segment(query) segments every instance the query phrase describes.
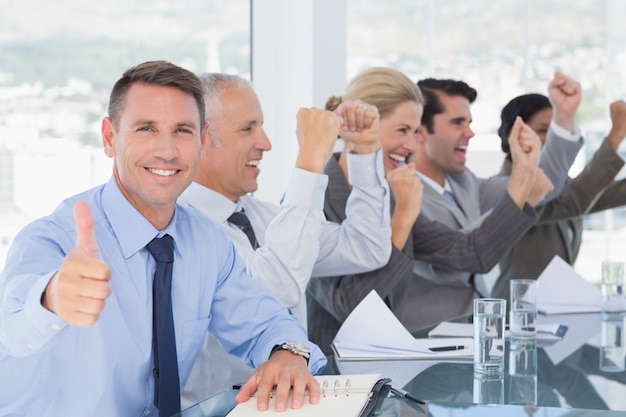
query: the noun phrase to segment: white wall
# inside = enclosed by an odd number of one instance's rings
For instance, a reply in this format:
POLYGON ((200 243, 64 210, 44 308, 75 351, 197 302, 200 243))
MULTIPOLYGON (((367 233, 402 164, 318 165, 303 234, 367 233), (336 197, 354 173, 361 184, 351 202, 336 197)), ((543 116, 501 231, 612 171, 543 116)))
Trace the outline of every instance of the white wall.
POLYGON ((252 0, 252 76, 264 113, 266 131, 274 148, 264 155, 259 178, 259 189, 254 196, 264 200, 279 202, 286 188, 288 177, 295 160, 298 148, 296 134, 296 112, 301 107, 323 107, 328 96, 341 94, 346 79, 346 30, 347 0, 252 0))

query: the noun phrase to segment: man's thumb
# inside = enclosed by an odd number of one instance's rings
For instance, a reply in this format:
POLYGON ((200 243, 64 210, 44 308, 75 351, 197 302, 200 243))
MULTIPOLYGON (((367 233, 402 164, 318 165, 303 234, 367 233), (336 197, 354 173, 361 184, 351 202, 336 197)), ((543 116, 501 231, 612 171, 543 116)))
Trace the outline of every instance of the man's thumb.
POLYGON ((96 240, 92 214, 90 209, 87 203, 83 201, 79 201, 74 206, 74 214, 77 233, 77 238, 75 247, 72 251, 72 254, 82 257, 91 258, 98 258, 98 248, 96 240))

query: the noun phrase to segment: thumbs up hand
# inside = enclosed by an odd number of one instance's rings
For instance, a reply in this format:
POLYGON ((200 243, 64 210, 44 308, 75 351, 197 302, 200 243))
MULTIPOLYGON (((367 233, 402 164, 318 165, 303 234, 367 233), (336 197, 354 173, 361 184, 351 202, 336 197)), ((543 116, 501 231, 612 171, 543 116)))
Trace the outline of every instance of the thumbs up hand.
POLYGON ((70 325, 87 326, 95 323, 104 307, 106 298, 111 294, 111 287, 109 283, 111 274, 109 266, 103 261, 98 258, 98 249, 96 240, 92 215, 89 206, 83 201, 75 203, 74 212, 77 234, 76 246, 69 252, 57 273, 51 278, 42 297, 42 305, 70 325))

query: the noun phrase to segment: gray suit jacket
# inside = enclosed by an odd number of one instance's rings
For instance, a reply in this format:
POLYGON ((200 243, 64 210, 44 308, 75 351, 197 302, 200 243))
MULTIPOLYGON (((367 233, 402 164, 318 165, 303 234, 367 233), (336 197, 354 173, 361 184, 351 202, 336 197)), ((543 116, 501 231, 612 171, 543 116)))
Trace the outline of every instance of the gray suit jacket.
MULTIPOLYGON (((479 178, 466 168, 463 173, 447 177, 458 206, 451 202, 428 184, 424 183, 424 196, 420 215, 432 220, 436 220, 453 229, 463 229, 470 230, 480 225, 501 196, 505 193, 509 178, 505 176, 495 176, 487 178, 479 178)), ((540 165, 556 189, 543 201, 545 202, 558 196, 567 178, 567 173, 579 150, 582 145, 582 140, 577 142, 569 141, 558 136, 550 129, 548 133, 548 139, 542 151, 540 165)), ((473 283, 482 284, 483 292, 485 287, 481 277, 474 274, 470 271, 452 267, 442 267, 428 262, 416 261, 414 266, 416 274, 434 282, 447 284, 451 286, 467 286, 473 283)), ((506 226, 500 232, 506 234, 510 233, 506 226)), ((453 304, 464 300, 451 300, 453 304)), ((471 305, 467 305, 465 310, 469 311, 471 305)), ((418 229, 414 229, 414 233, 419 233, 418 229)))
MULTIPOLYGON (((454 317, 471 313, 473 299, 479 296, 489 296, 489 291, 481 275, 485 270, 479 271, 454 265, 452 254, 443 251, 440 256, 447 256, 448 264, 442 265, 429 260, 416 258, 413 267, 414 275, 420 277, 420 280, 412 280, 400 296, 407 300, 403 305, 419 305, 419 315, 413 317, 413 325, 429 326, 454 317)), ((507 194, 508 177, 496 176, 483 179, 476 177, 470 170, 466 169, 460 174, 447 176, 457 204, 450 201, 427 183, 424 184, 424 195, 420 217, 442 223, 450 229, 470 233, 478 228, 483 229, 492 212, 497 201, 507 194)), ((567 172, 582 145, 582 141, 573 142, 557 136, 550 129, 548 142, 542 151, 541 166, 556 188, 547 198, 555 198, 562 188, 567 177, 567 172)), ((487 242, 486 246, 472 253, 475 256, 485 251, 499 251, 501 257, 515 245, 521 236, 515 233, 516 221, 512 220, 492 227, 492 233, 498 235, 500 239, 487 242)), ((422 232, 417 225, 413 230, 413 240, 422 232)))
MULTIPOLYGON (((450 287, 429 282, 413 274, 413 261, 417 259, 477 272, 488 272, 516 240, 514 236, 520 237, 534 224, 536 217, 534 210, 529 205, 520 211, 506 193, 481 227, 466 234, 448 228, 440 223, 427 220, 420 215, 414 227, 419 232, 411 236, 402 250, 393 246, 391 257, 386 266, 380 269, 362 274, 311 279, 307 288, 307 308, 309 337, 328 354, 332 353, 330 345, 340 326, 357 304, 373 289, 381 296, 410 332, 430 324, 465 313, 465 309, 456 309, 450 299, 472 299, 475 294, 470 286, 450 287), (414 283, 422 290, 418 298, 407 297, 406 291, 414 283), (440 314, 441 304, 445 304, 448 308, 444 315, 440 314), (511 234, 500 233, 504 228, 511 234)), ((344 176, 337 162, 339 155, 335 154, 328 162, 325 171, 330 176, 326 194, 324 211, 327 219, 340 223, 345 219, 345 207, 350 192, 344 176)))
MULTIPOLYGON (((536 279, 556 254, 573 266, 577 258, 581 243, 583 228, 583 215, 626 204, 626 180, 612 181, 623 166, 624 162, 605 139, 594 156, 577 177, 568 181, 560 196, 544 205, 539 211, 540 221, 533 226, 514 248, 504 256, 499 264, 500 272, 492 291, 493 296, 509 299, 509 279, 524 278, 536 279)), ((510 176, 511 162, 505 159, 500 174, 510 176)))

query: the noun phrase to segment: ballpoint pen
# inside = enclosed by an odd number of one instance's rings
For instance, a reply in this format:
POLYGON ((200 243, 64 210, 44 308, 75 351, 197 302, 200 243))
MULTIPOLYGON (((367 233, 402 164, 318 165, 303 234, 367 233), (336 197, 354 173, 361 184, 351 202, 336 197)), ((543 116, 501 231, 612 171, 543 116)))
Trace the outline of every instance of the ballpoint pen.
POLYGON ((398 388, 394 388, 392 385, 391 390, 392 394, 422 405, 426 404, 427 403, 409 392, 406 391, 398 388))
POLYGON ((467 349, 470 347, 466 345, 453 345, 455 346, 450 346, 432 347, 428 349, 434 352, 438 352, 451 351, 467 349))

